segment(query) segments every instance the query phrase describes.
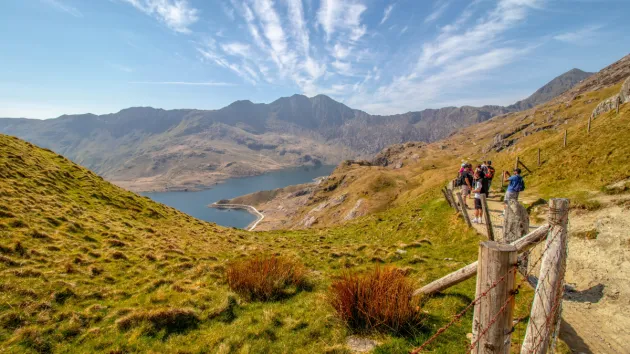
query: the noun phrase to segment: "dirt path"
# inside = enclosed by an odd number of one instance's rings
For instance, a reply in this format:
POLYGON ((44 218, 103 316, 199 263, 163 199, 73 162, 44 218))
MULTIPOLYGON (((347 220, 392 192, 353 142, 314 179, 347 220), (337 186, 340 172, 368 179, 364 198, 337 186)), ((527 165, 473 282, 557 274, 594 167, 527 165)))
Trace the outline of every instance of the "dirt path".
MULTIPOLYGON (((630 231, 630 211, 607 200, 601 200, 610 204, 594 212, 571 212, 569 219, 569 255, 567 263, 566 282, 571 291, 567 291, 563 305, 563 322, 561 326, 561 337, 574 353, 602 353, 621 354, 630 353, 630 231)), ((497 193, 487 200, 496 239, 500 239, 503 205, 497 193)), ((480 234, 486 235, 486 224, 472 224, 480 234)), ((469 215, 473 217, 473 200, 467 200, 469 215)), ((539 225, 530 225, 530 230, 534 230, 539 225)))

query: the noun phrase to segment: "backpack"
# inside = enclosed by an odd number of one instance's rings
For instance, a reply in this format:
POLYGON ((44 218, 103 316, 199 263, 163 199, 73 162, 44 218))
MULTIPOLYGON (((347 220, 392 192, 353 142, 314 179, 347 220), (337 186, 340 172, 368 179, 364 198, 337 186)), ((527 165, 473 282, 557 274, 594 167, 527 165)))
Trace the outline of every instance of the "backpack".
POLYGON ((462 172, 457 178, 455 184, 456 187, 459 187, 465 184, 465 182, 464 178, 465 172, 462 172))
POLYGON ((493 179, 495 173, 495 169, 491 166, 488 166, 486 167, 485 178, 489 179, 493 179))
POLYGON ((525 183, 523 178, 519 176, 519 179, 514 188, 516 192, 521 192, 525 190, 525 183))

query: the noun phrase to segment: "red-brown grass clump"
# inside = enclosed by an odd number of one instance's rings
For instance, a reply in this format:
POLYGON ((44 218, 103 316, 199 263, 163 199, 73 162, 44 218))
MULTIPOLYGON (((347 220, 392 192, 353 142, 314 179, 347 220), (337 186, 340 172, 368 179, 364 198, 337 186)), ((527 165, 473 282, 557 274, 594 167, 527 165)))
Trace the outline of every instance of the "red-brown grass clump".
POLYGON ((365 274, 349 273, 342 275, 340 279, 334 282, 331 287, 332 294, 330 302, 342 320, 350 327, 356 330, 374 330, 399 333, 399 332, 411 330, 420 324, 421 317, 419 303, 411 298, 415 288, 412 281, 404 275, 402 271, 393 267, 377 267, 365 274))
POLYGON ((306 269, 301 263, 285 258, 273 256, 257 256, 249 259, 234 262, 228 266, 226 272, 228 285, 234 291, 250 300, 273 301, 288 296, 300 290, 303 290, 309 287, 309 283, 306 269))

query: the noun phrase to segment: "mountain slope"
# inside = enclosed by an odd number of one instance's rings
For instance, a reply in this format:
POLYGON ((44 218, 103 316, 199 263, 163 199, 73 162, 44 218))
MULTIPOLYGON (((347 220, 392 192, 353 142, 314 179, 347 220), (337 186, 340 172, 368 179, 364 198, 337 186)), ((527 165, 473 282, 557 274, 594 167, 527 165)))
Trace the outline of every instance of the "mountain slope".
POLYGON ((517 154, 531 169, 538 145, 542 148, 543 159, 549 161, 541 167, 541 173, 528 180, 528 190, 537 191, 540 197, 552 197, 560 193, 575 195, 599 190, 605 186, 630 177, 625 169, 629 162, 630 151, 624 146, 627 118, 627 104, 621 106, 620 113, 623 119, 592 123, 605 125, 589 135, 584 134, 588 118, 598 104, 620 90, 622 83, 630 77, 630 55, 585 80, 575 87, 553 100, 529 110, 501 115, 460 130, 449 137, 431 144, 407 143, 388 147, 369 161, 349 161, 343 164, 324 182, 316 186, 308 185, 300 190, 292 190, 288 193, 269 193, 274 199, 246 196, 237 198, 241 204, 252 203, 267 216, 257 229, 300 228, 315 226, 325 227, 350 222, 355 218, 388 208, 406 200, 409 194, 420 194, 443 183, 456 175, 458 165, 463 161, 479 163, 486 158, 492 160, 498 171, 510 169, 517 154), (564 129, 569 129, 569 142, 574 146, 570 149, 561 149, 564 129), (598 168, 594 169, 595 161, 599 161, 598 168))
POLYGON ((580 82, 593 75, 595 73, 586 72, 575 68, 557 77, 539 89, 526 99, 519 101, 512 105, 508 106, 508 109, 516 111, 520 111, 532 108, 540 104, 545 103, 558 96, 570 89, 580 82))
MULTIPOLYGON (((365 271, 378 262, 386 262, 415 274, 414 279, 434 278, 445 269, 455 270, 462 263, 474 259, 477 236, 456 219, 443 203, 437 203, 429 196, 413 205, 391 210, 379 216, 382 220, 365 219, 361 224, 328 230, 324 235, 317 230, 301 232, 249 233, 204 222, 115 186, 61 156, 13 137, 0 135, 0 304, 0 352, 48 353, 55 352, 231 352, 235 351, 304 353, 323 352, 345 352, 346 337, 352 333, 335 315, 327 300, 331 281, 347 270, 365 271), (230 292, 225 280, 225 268, 230 262, 260 254, 275 254, 299 260, 311 271, 312 288, 272 303, 250 302, 230 292), (414 214, 425 220, 394 234, 389 231, 414 214), (404 257, 394 251, 410 244, 404 257), (422 235, 422 248, 418 247, 418 235, 422 235), (445 227, 439 227, 445 220, 452 221, 445 227), (390 233, 386 241, 381 237, 385 232, 390 233)), ((442 326, 464 303, 461 296, 472 296, 475 284, 465 284, 454 289, 456 297, 424 301, 424 309, 431 314, 427 326, 442 326)), ((377 337, 383 345, 401 345, 398 337, 382 334, 377 337)), ((460 343, 443 342, 438 345, 442 352, 452 352, 460 343)), ((426 340, 428 333, 419 331, 415 340, 426 340)), ((466 330, 461 328, 458 335, 465 336, 466 330)))
MULTIPOLYGON (((446 137, 456 130, 520 108, 494 106, 472 107, 448 107, 388 116, 374 116, 347 106, 323 95, 309 98, 300 94, 279 99, 269 104, 255 104, 250 101, 238 101, 218 110, 165 110, 146 107, 128 108, 117 113, 98 116, 90 114, 65 116, 50 120, 0 119, 0 132, 14 135, 55 151, 95 171, 109 180, 128 189, 139 191, 199 188, 209 186, 229 177, 253 175, 284 167, 308 164, 335 164, 345 159, 370 157, 387 146, 412 141, 432 142, 446 137)), ((557 78, 526 102, 538 102, 552 98, 582 74, 572 71, 557 78)))

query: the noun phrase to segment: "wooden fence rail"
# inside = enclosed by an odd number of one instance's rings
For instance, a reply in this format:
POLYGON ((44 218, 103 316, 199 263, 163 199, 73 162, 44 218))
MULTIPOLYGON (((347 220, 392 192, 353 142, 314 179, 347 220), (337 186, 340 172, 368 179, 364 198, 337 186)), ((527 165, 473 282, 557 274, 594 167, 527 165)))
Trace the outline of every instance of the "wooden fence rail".
MULTIPOLYGON (((476 275, 477 273, 478 262, 476 261, 449 274, 426 285, 421 288, 416 290, 413 294, 415 296, 423 294, 427 295, 439 292, 464 281, 476 275)), ((519 253, 529 250, 543 240, 547 235, 550 228, 549 224, 546 224, 510 244, 515 247, 519 253)))

